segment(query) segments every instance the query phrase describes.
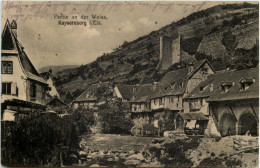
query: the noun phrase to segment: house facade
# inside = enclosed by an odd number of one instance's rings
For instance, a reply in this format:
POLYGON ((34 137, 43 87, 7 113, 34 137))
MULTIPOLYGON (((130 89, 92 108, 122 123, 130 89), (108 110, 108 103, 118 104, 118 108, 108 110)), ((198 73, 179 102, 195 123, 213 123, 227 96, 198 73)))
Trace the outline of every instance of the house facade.
MULTIPOLYGON (((185 68, 174 71, 168 72, 162 79, 159 83, 158 89, 151 98, 151 109, 154 113, 154 117, 155 123, 166 113, 173 113, 174 118, 176 118, 178 113, 184 112, 184 105, 183 98, 190 92, 201 82, 207 79, 207 76, 215 73, 213 69, 207 60, 204 60, 191 64, 185 68)), ((182 124, 177 124, 176 127, 180 125, 182 124)))
POLYGON ((146 124, 151 124, 153 121, 153 114, 151 111, 150 100, 151 92, 152 94, 154 90, 154 84, 145 84, 141 85, 134 85, 133 88, 133 95, 131 101, 130 100, 131 117, 136 127, 141 127, 146 124))
POLYGON ((221 72, 217 72, 214 74, 208 75, 207 79, 201 82, 190 92, 183 99, 183 104, 184 112, 185 114, 179 116, 178 120, 178 124, 181 123, 183 124, 182 128, 185 129, 187 125, 188 126, 190 127, 188 129, 192 128, 199 129, 200 129, 199 135, 200 134, 204 134, 206 128, 210 129, 212 129, 208 127, 216 127, 212 118, 209 111, 209 104, 207 100, 221 84, 221 82, 229 77, 232 73, 232 71, 225 71, 221 72), (194 115, 196 115, 197 116, 193 119, 192 119, 194 115), (207 123, 213 123, 211 124, 207 125, 209 124, 207 123), (190 117, 187 116, 190 115, 190 117))
POLYGON ((60 95, 57 90, 53 80, 52 71, 51 69, 47 72, 40 73, 41 77, 45 79, 48 85, 47 94, 51 97, 56 97, 60 99, 60 95))
POLYGON ((209 108, 210 114, 214 120, 218 130, 222 136, 235 135, 246 135, 244 134, 258 135, 259 111, 259 68, 250 69, 238 71, 233 71, 228 78, 224 79, 219 86, 214 92, 207 100, 209 103, 209 108))
POLYGON ((44 105, 46 97, 46 92, 48 88, 48 84, 39 74, 31 62, 24 50, 24 48, 18 40, 17 31, 17 25, 15 21, 10 24, 8 20, 7 20, 2 33, 1 68, 1 84, 2 88, 1 97, 1 102, 4 109, 9 110, 13 109, 17 111, 17 106, 21 107, 25 106, 28 107, 44 105))
POLYGON ((1 103, 7 100, 13 99, 17 99, 32 102, 39 104, 43 104, 45 99, 46 93, 48 86, 47 82, 41 77, 29 59, 24 50, 24 48, 19 42, 17 38, 17 25, 15 21, 10 24, 7 19, 2 35, 1 68, 2 68, 1 75, 2 86, 1 103))
POLYGON ((113 93, 113 89, 108 82, 103 82, 105 83, 99 83, 93 84, 87 89, 78 97, 72 103, 72 108, 75 109, 81 108, 88 109, 97 110, 97 106, 105 102, 107 98, 112 97, 113 93))

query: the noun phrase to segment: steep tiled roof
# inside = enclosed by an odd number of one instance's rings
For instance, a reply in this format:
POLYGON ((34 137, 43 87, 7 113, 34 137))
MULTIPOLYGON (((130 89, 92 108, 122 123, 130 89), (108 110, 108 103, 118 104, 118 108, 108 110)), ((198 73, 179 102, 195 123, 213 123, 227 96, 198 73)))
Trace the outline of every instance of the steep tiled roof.
POLYGON ((178 114, 182 119, 186 120, 190 119, 188 120, 207 120, 209 119, 202 114, 203 113, 197 113, 193 112, 191 113, 187 113, 179 112, 178 114))
POLYGON ((159 85, 159 90, 152 95, 152 98, 161 97, 169 95, 180 95, 184 93, 186 85, 186 83, 189 77, 191 77, 203 64, 207 62, 207 60, 204 60, 196 62, 193 64, 194 70, 193 71, 189 73, 189 67, 185 67, 185 68, 173 71, 171 71, 165 74, 165 76, 160 80, 159 85), (171 86, 171 85, 173 85, 172 89, 171 86))
MULTIPOLYGON (((25 74, 29 79, 35 80, 42 83, 47 84, 45 80, 42 78, 40 76, 35 68, 26 54, 24 50, 22 45, 19 42, 16 35, 14 33, 11 28, 9 21, 7 20, 2 34, 4 34, 8 29, 8 34, 9 32, 12 40, 12 42, 16 48, 18 52, 18 57, 20 61, 25 74)), ((3 41, 3 37, 2 35, 2 39, 3 41)), ((15 49, 14 47, 13 49, 15 49)))
POLYGON ((145 84, 141 85, 134 86, 136 87, 136 91, 134 91, 133 96, 131 100, 131 102, 145 102, 149 101, 151 96, 153 92, 153 84, 145 84))
POLYGON ((26 71, 27 76, 29 79, 37 81, 42 83, 46 83, 46 81, 41 77, 34 74, 30 72, 26 71))
POLYGON ((213 74, 209 75, 207 79, 206 80, 201 82, 187 95, 182 99, 186 99, 199 98, 208 97, 217 89, 218 89, 221 84, 225 79, 229 78, 229 77, 232 73, 232 71, 226 71, 228 72, 223 71, 213 74), (211 90, 210 87, 213 87, 211 90))
POLYGON ((128 101, 132 98, 133 94, 133 85, 118 84, 116 86, 118 89, 123 99, 128 100, 128 101))
POLYGON ((108 88, 109 83, 107 82, 103 82, 105 83, 99 83, 93 84, 86 90, 77 98, 76 99, 75 101, 97 101, 98 99, 98 89, 102 89, 101 88, 105 90, 109 89, 108 88))
POLYGON ((208 99, 207 101, 218 101, 233 100, 246 99, 255 98, 259 98, 259 69, 257 68, 254 68, 245 70, 237 71, 232 71, 229 77, 224 80, 223 82, 231 82, 234 84, 225 92, 222 91, 220 85, 208 99), (241 82, 240 84, 241 79, 254 79, 254 82, 250 84, 249 88, 245 90, 241 90, 241 82))

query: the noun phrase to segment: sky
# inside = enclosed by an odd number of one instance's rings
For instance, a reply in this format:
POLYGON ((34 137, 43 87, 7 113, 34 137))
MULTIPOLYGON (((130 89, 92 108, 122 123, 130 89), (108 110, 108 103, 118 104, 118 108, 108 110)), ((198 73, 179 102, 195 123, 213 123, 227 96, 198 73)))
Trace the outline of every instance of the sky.
POLYGON ((166 25, 183 18, 194 12, 208 8, 225 2, 205 2, 201 1, 197 2, 193 1, 189 2, 115 2, 71 2, 67 1, 63 2, 45 1, 44 2, 38 1, 30 2, 27 1, 23 2, 2 2, 2 31, 7 19, 10 21, 16 20, 18 29, 17 34, 19 42, 23 45, 28 56, 37 69, 48 66, 59 65, 78 65, 90 63, 100 56, 104 53, 108 53, 120 45, 125 41, 131 41, 141 36, 145 35, 166 25), (63 21, 69 21, 86 22, 87 26, 81 25, 61 25, 63 21), (98 20, 102 25, 90 25, 94 20, 98 20), (99 18, 106 17, 106 19, 93 19, 92 15, 100 16, 99 18), (85 19, 80 18, 82 15, 89 18, 85 19), (72 16, 77 16, 77 19, 73 19, 72 16))

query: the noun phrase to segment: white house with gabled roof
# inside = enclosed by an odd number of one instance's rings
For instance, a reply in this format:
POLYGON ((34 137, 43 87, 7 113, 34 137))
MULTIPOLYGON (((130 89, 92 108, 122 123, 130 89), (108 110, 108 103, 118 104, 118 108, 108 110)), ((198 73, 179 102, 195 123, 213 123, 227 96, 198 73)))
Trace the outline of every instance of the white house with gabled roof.
POLYGON ((24 47, 19 43, 17 33, 17 24, 15 20, 10 24, 8 20, 7 20, 2 33, 1 63, 1 103, 7 103, 8 105, 12 104, 16 104, 28 106, 33 106, 42 105, 45 103, 46 93, 48 86, 47 82, 40 76, 36 69, 31 62, 24 50, 24 47))

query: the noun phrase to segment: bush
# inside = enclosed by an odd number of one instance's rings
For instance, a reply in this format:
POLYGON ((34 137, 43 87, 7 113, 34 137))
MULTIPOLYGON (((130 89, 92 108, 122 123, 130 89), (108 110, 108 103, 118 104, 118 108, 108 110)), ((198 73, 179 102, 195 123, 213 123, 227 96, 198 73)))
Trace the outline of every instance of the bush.
POLYGON ((70 162, 69 154, 73 151, 77 150, 79 147, 78 129, 74 122, 73 116, 65 116, 63 119, 54 114, 44 114, 39 112, 32 114, 20 114, 18 117, 18 121, 14 123, 2 122, 1 139, 2 146, 1 147, 2 164, 6 166, 21 166, 25 167, 30 166, 60 166, 60 153, 63 153, 64 162, 70 162))
POLYGON ((82 134, 86 132, 90 132, 90 127, 96 124, 94 115, 94 111, 89 109, 85 109, 80 107, 81 108, 77 108, 79 109, 73 111, 73 115, 75 120, 78 124, 80 134, 82 134))
POLYGON ((143 127, 143 131, 145 135, 157 135, 158 133, 157 127, 156 129, 153 124, 144 124, 143 127))
POLYGON ((209 157, 204 159, 200 162, 200 163, 198 167, 235 167, 240 166, 241 168, 242 164, 241 160, 234 159, 228 158, 211 157, 209 157))
POLYGON ((190 159, 187 158, 185 153, 190 149, 196 149, 199 145, 199 138, 190 138, 188 139, 180 140, 180 139, 173 142, 170 142, 166 143, 161 147, 152 146, 149 148, 149 152, 153 155, 151 156, 158 158, 159 162, 160 162, 166 166, 164 167, 190 167, 194 164, 193 163, 190 159))
POLYGON ((194 149, 198 147, 199 145, 199 138, 189 138, 191 139, 179 140, 174 141, 176 142, 167 143, 164 145, 165 151, 168 157, 167 158, 163 158, 159 161, 164 164, 165 164, 166 167, 180 167, 178 166, 185 167, 190 167, 193 165, 192 161, 187 158, 185 154, 185 152, 189 150, 190 149, 194 149), (167 159, 169 158, 174 158, 171 160, 167 159))

